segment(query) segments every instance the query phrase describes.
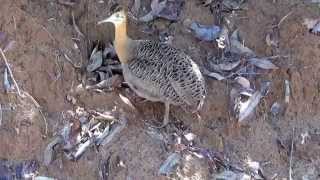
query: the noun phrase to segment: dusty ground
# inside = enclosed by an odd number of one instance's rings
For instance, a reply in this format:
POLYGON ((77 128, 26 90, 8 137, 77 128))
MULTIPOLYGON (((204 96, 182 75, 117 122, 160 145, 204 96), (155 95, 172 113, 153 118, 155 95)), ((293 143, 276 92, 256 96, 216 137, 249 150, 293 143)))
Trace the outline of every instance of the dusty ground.
MULTIPOLYGON (((203 120, 199 122, 194 117, 177 115, 182 114, 180 108, 173 108, 172 119, 183 120, 187 127, 199 137, 197 144, 202 147, 213 148, 224 152, 233 164, 240 164, 248 157, 263 164, 264 175, 269 179, 277 174, 276 179, 288 178, 290 144, 292 137, 292 129, 295 128, 293 162, 292 166, 294 179, 300 179, 304 176, 310 179, 320 179, 320 116, 320 37, 310 34, 302 24, 302 19, 306 17, 320 17, 320 8, 316 5, 307 5, 298 1, 284 0, 280 1, 262 0, 249 0, 246 11, 239 12, 236 23, 247 45, 261 56, 277 55, 265 44, 266 33, 270 31, 270 27, 291 11, 293 12, 280 26, 279 50, 281 54, 290 55, 290 58, 280 58, 275 62, 280 68, 259 79, 267 79, 272 81, 271 91, 258 108, 256 116, 243 125, 239 125, 229 116, 228 109, 229 87, 226 82, 207 78, 208 96, 201 114, 203 120), (283 112, 277 119, 270 116, 270 107, 276 101, 282 104, 283 112), (289 104, 284 104, 284 79, 289 79, 292 91, 289 104), (302 145, 301 134, 307 132, 312 136, 302 145)), ((14 110, 4 110, 3 115, 3 124, 0 129, 0 158, 20 160, 33 158, 42 161, 43 151, 50 139, 64 121, 62 113, 75 108, 65 98, 79 82, 79 73, 64 58, 62 53, 67 53, 76 64, 84 63, 93 46, 91 42, 112 40, 112 26, 95 26, 96 22, 109 15, 112 2, 99 3, 97 0, 76 2, 76 7, 67 7, 52 0, 39 1, 35 0, 2 0, 0 8, 0 31, 8 34, 16 43, 13 49, 6 53, 20 88, 30 93, 42 106, 49 125, 49 135, 43 138, 45 128, 41 117, 30 101, 20 100, 13 94, 5 94, 2 86, 0 97, 3 108, 16 106, 14 110), (80 29, 87 36, 79 43, 80 51, 74 49, 72 38, 78 36, 72 25, 71 11, 73 11, 80 29)), ((60 179, 98 179, 98 161, 110 156, 114 159, 119 159, 124 162, 125 167, 120 167, 115 164, 109 179, 130 179, 134 180, 151 179, 167 179, 156 175, 160 166, 170 153, 146 133, 147 127, 144 122, 162 117, 162 105, 148 102, 135 105, 146 113, 142 116, 127 107, 120 99, 117 91, 101 94, 93 92, 85 92, 75 95, 77 99, 76 105, 91 109, 111 109, 115 106, 124 109, 129 120, 128 125, 111 145, 102 148, 98 154, 94 150, 87 152, 78 162, 72 162, 60 157, 48 167, 42 166, 40 173, 60 179)), ((183 28, 182 21, 187 18, 206 24, 216 23, 214 16, 207 7, 203 7, 195 0, 188 0, 184 5, 180 21, 171 24, 163 20, 153 21, 153 26, 161 31, 169 27, 173 30, 174 46, 185 50, 201 65, 209 52, 216 48, 213 44, 198 41, 183 28)), ((207 163, 195 160, 194 164, 188 165, 199 170, 186 173, 186 179, 197 179, 196 174, 201 171, 202 175, 198 175, 198 179, 209 179, 207 163)), ((156 32, 149 34, 142 32, 146 25, 130 23, 129 34, 136 38, 159 38, 156 32)), ((130 6, 132 1, 117 1, 124 7, 130 6)), ((149 1, 142 1, 143 6, 149 9, 149 1)))

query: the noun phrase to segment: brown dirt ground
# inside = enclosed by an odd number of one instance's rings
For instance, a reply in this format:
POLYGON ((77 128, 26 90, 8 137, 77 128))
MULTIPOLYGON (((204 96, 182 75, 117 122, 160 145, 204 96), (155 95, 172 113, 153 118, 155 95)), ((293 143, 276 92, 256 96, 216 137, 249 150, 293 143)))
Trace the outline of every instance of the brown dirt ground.
MULTIPOLYGON (((320 37, 310 34, 302 24, 302 19, 306 17, 320 17, 320 10, 318 6, 304 4, 299 1, 285 0, 275 2, 268 0, 248 0, 248 10, 239 13, 239 18, 236 23, 247 45, 261 56, 272 56, 272 50, 265 44, 265 35, 270 29, 269 27, 291 11, 293 12, 280 26, 280 45, 279 49, 282 54, 290 54, 292 58, 281 58, 274 62, 281 68, 260 79, 268 79, 272 81, 271 91, 259 106, 255 117, 244 125, 237 124, 229 117, 228 108, 229 86, 224 82, 207 78, 208 96, 201 114, 203 120, 199 122, 193 117, 180 112, 179 108, 173 109, 175 119, 183 120, 199 138, 198 145, 224 151, 233 163, 239 163, 249 156, 255 161, 270 162, 263 166, 264 174, 270 179, 274 174, 278 174, 277 179, 288 178, 288 151, 292 135, 292 128, 295 128, 295 145, 293 161, 294 179, 301 179, 307 172, 320 167, 320 145, 319 134, 302 145, 300 134, 306 132, 317 134, 320 130, 319 110, 320 106, 320 37), (274 101, 280 102, 285 109, 280 118, 270 117, 270 107, 274 101), (289 104, 284 104, 284 79, 290 80, 292 91, 289 104), (277 144, 277 138, 283 142, 285 149, 281 149, 277 144)), ((3 111, 3 124, 0 129, 0 157, 14 160, 35 158, 41 161, 44 148, 63 121, 63 113, 75 107, 66 100, 66 95, 70 93, 75 85, 80 83, 77 71, 64 59, 61 52, 67 53, 76 64, 84 62, 92 47, 92 42, 97 40, 104 41, 112 39, 112 28, 107 26, 95 26, 96 22, 109 15, 111 2, 100 3, 96 0, 88 1, 77 1, 76 7, 70 8, 51 0, 38 1, 34 0, 1 0, 0 13, 0 31, 7 33, 17 42, 15 48, 6 54, 9 60, 20 88, 30 93, 42 106, 49 125, 49 136, 43 139, 44 124, 39 114, 30 101, 21 100, 13 94, 0 93, 1 104, 6 107, 15 106, 14 110, 3 111), (73 10, 80 29, 91 42, 80 45, 80 51, 74 50, 72 38, 78 36, 72 25, 71 12, 73 10)), ((170 153, 166 151, 146 134, 146 126, 140 116, 121 101, 117 92, 100 94, 92 92, 85 92, 75 95, 78 105, 91 109, 111 109, 115 106, 125 109, 129 122, 127 127, 112 145, 105 147, 97 154, 94 150, 87 152, 77 163, 61 158, 48 167, 41 167, 41 174, 63 179, 98 179, 98 159, 106 159, 111 153, 113 158, 119 157, 124 163, 126 167, 114 167, 110 175, 111 179, 167 179, 157 176, 158 168, 170 153)), ((186 50, 200 65, 208 52, 216 47, 212 44, 200 42, 184 30, 181 21, 187 18, 206 24, 215 23, 215 18, 208 8, 199 5, 197 0, 187 0, 179 22, 170 25, 174 30, 174 46, 186 50)), ((146 120, 162 117, 162 105, 155 103, 143 103, 137 105, 138 109, 144 109, 146 120)), ((132 38, 157 38, 157 35, 142 33, 143 25, 130 23, 128 32, 132 38)), ((206 163, 196 162, 191 165, 203 173, 198 179, 209 179, 206 163)), ((169 23, 163 20, 156 20, 153 25, 160 30, 168 27, 169 23)), ((196 172, 191 171, 185 175, 187 179, 196 179, 196 172)), ((119 4, 125 7, 131 6, 132 1, 120 0, 119 4)), ((319 169, 315 169, 311 179, 320 179, 319 169)), ((143 6, 148 8, 149 1, 142 1, 143 6)))

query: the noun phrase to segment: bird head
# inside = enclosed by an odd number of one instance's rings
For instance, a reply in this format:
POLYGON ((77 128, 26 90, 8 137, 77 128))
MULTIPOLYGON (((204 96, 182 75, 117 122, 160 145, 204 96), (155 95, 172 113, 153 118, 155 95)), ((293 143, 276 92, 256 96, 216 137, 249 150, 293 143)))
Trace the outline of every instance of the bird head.
POLYGON ((112 23, 117 27, 118 26, 124 23, 126 23, 127 18, 126 15, 125 11, 124 10, 120 10, 122 11, 119 11, 113 14, 109 17, 103 20, 98 22, 98 24, 102 24, 107 22, 112 23))

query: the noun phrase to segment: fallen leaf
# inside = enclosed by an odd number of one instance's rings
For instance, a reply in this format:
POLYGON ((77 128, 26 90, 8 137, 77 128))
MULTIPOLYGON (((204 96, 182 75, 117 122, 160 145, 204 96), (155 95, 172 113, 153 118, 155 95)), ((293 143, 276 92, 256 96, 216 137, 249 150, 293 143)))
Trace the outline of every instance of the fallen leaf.
POLYGON ((204 25, 194 22, 192 22, 190 26, 190 28, 193 32, 195 36, 196 37, 201 40, 208 41, 212 41, 218 38, 221 31, 221 28, 219 26, 213 25, 204 25))
POLYGON ((209 77, 211 77, 216 79, 220 81, 224 79, 226 79, 226 78, 218 73, 212 72, 210 72, 206 70, 202 73, 205 75, 209 77))
POLYGON ((119 96, 122 101, 130 107, 135 110, 137 109, 135 107, 128 98, 119 93, 119 96))
POLYGON ((255 53, 250 49, 242 44, 239 40, 239 35, 238 31, 240 30, 236 29, 238 30, 235 30, 232 34, 230 38, 230 51, 238 54, 244 54, 248 56, 255 56, 255 53))
POLYGON ((235 81, 243 87, 243 88, 248 89, 250 88, 250 81, 247 79, 243 77, 239 76, 235 78, 235 81))
POLYGON ((247 61, 251 64, 256 66, 257 67, 264 69, 278 69, 278 67, 271 62, 271 61, 266 58, 251 58, 247 61))
POLYGON ((240 60, 239 61, 231 62, 225 62, 218 64, 212 64, 212 67, 215 69, 213 70, 220 71, 230 71, 237 67, 241 63, 240 60))
POLYGON ((178 153, 172 153, 165 161, 161 166, 158 172, 158 175, 164 175, 168 176, 173 170, 180 162, 181 158, 181 155, 178 153))

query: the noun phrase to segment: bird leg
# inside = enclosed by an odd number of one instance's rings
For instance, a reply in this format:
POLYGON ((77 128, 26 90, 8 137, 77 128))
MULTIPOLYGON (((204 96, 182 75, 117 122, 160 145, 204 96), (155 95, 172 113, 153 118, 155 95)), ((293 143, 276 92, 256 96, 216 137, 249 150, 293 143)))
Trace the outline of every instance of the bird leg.
POLYGON ((170 104, 167 102, 165 102, 165 113, 163 122, 162 127, 165 127, 169 122, 170 107, 170 104))
POLYGON ((164 118, 163 122, 161 126, 155 126, 151 125, 151 127, 161 129, 159 128, 163 128, 166 127, 169 122, 169 116, 170 112, 169 114, 170 110, 170 104, 167 102, 165 102, 165 111, 164 118))

